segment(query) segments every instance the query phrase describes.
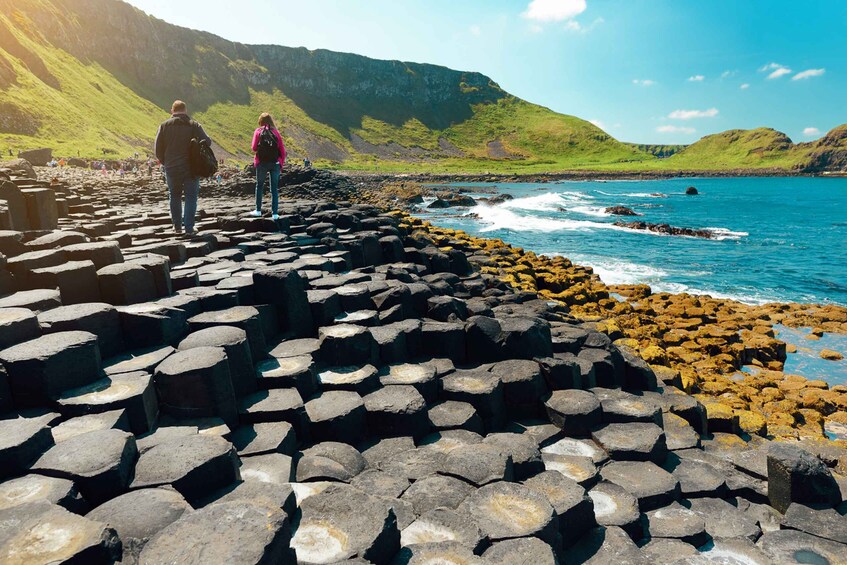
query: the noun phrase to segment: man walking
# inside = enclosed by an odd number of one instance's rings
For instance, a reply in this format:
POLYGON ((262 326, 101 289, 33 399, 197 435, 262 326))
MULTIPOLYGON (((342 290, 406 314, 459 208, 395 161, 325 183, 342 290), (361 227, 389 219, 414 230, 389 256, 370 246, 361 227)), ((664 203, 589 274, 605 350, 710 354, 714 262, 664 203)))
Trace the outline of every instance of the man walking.
POLYGON ((176 234, 182 233, 183 223, 186 235, 193 235, 200 181, 191 171, 189 156, 190 139, 195 138, 199 141, 205 140, 211 145, 211 140, 199 124, 189 118, 185 102, 178 100, 173 103, 171 111, 172 117, 161 124, 157 133, 154 149, 155 155, 164 166, 166 179, 169 191, 171 217, 176 234), (185 208, 183 217, 182 202, 183 194, 185 199, 185 208))

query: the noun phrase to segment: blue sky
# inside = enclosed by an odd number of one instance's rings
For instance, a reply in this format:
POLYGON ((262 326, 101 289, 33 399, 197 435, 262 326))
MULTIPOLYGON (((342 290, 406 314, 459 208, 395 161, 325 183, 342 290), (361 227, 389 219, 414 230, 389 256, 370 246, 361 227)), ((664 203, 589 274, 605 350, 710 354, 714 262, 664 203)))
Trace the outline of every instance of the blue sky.
POLYGON ((735 128, 772 127, 788 134, 795 141, 811 141, 847 120, 847 62, 844 45, 844 30, 847 25, 847 0, 710 0, 358 0, 241 0, 234 10, 232 0, 128 0, 132 4, 168 22, 208 31, 237 42, 268 43, 357 53, 376 58, 430 63, 487 74, 512 94, 555 110, 593 121, 618 139, 644 143, 690 143, 707 134, 735 128))

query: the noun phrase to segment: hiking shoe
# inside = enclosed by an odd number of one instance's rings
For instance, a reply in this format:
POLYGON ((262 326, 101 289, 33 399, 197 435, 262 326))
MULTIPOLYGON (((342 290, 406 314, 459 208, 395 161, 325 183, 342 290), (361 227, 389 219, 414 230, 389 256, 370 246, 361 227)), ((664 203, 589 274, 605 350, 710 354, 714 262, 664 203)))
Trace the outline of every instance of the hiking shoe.
POLYGON ((181 235, 183 231, 181 227, 176 227, 175 226, 174 231, 177 235, 181 235))
POLYGON ((277 221, 279 219, 279 215, 275 213, 272 215, 272 219, 275 221, 277 221))
POLYGON ((254 210, 254 211, 250 213, 250 216, 255 217, 260 217, 262 216, 262 212, 258 210, 254 210))

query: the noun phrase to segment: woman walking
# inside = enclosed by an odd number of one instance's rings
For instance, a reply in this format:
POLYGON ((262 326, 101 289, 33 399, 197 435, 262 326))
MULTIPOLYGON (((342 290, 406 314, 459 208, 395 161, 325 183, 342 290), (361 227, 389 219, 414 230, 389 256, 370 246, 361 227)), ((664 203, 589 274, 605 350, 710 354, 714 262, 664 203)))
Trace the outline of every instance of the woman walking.
POLYGON ((274 123, 273 119, 269 113, 262 113, 258 123, 259 127, 255 130, 252 143, 252 149, 255 154, 254 163, 256 171, 256 209, 250 214, 255 217, 262 217, 262 203, 266 179, 270 175, 270 185, 272 197, 272 215, 273 220, 278 220, 278 189, 280 174, 285 162, 286 152, 282 138, 274 123))

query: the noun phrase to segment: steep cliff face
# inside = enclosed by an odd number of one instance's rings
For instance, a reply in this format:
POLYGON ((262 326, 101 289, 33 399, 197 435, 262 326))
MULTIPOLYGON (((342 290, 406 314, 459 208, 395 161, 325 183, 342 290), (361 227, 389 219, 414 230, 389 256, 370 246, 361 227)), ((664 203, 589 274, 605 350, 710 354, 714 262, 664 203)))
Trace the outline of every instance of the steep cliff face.
MULTIPOLYGON (((190 98, 195 109, 201 112, 217 102, 250 103, 250 89, 268 92, 278 89, 315 119, 331 125, 343 133, 360 125, 364 115, 397 125, 415 117, 430 128, 441 129, 470 118, 473 104, 495 101, 506 94, 488 78, 477 73, 464 73, 437 66, 376 60, 348 54, 273 46, 250 46, 228 41, 210 34, 177 27, 147 15, 130 5, 114 0, 0 0, 42 39, 84 61, 95 61, 139 95, 164 107, 176 97, 190 98)), ((14 44, 14 39, 0 34, 0 45, 14 44)))
POLYGON ((492 80, 478 73, 465 73, 438 66, 377 60, 364 57, 322 50, 312 51, 274 46, 255 46, 250 49, 255 53, 257 62, 268 71, 272 83, 314 118, 344 130, 361 127, 362 118, 366 116, 399 126, 414 118, 431 129, 443 129, 473 117, 472 105, 487 102, 494 102, 507 95, 492 80))

